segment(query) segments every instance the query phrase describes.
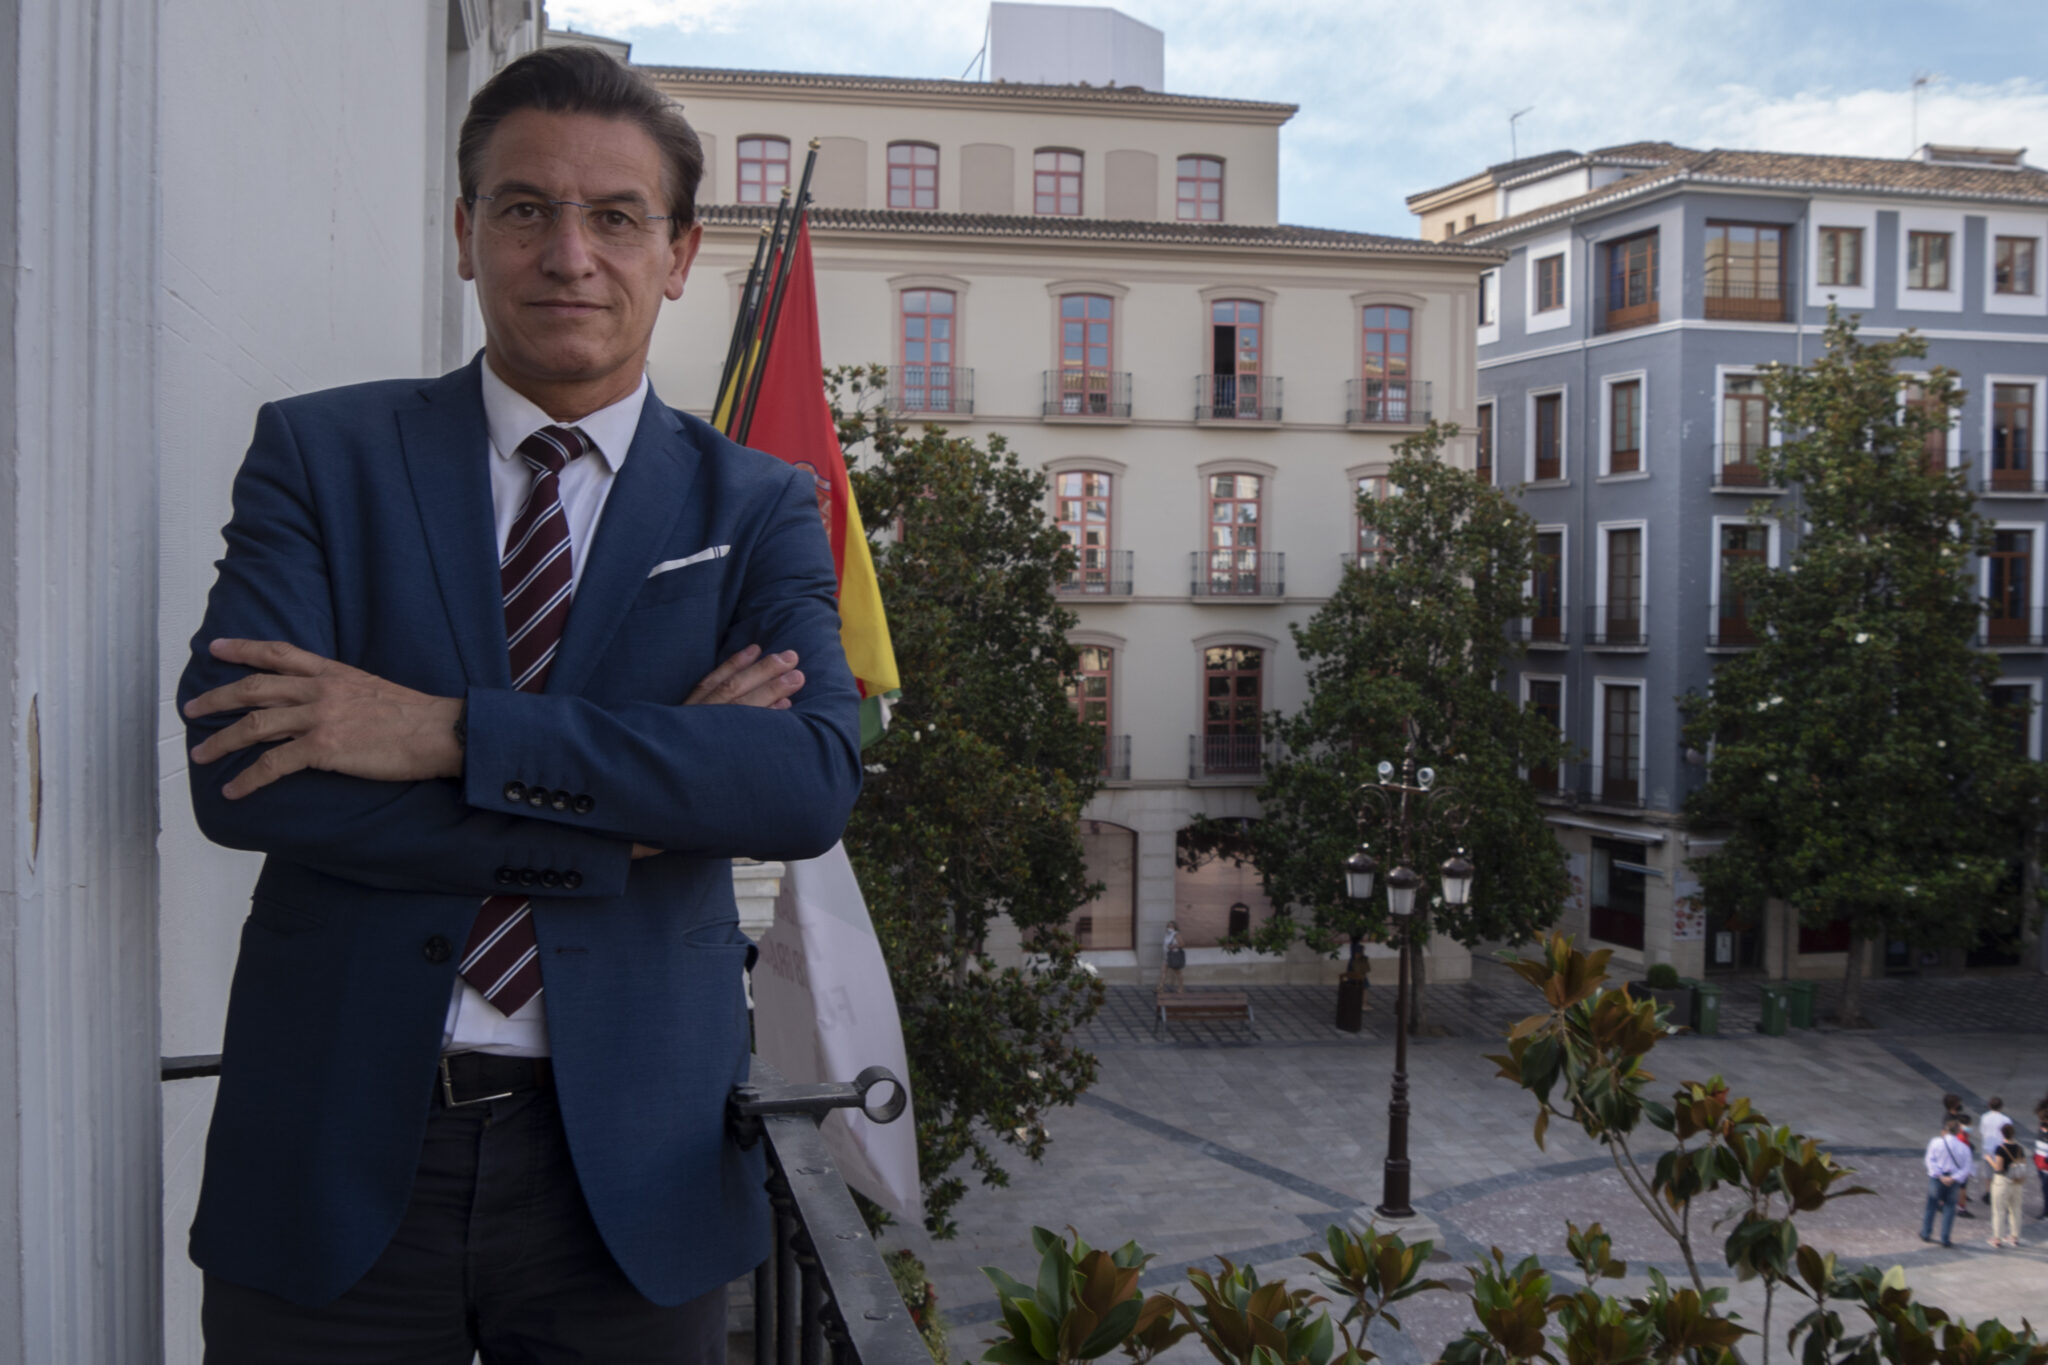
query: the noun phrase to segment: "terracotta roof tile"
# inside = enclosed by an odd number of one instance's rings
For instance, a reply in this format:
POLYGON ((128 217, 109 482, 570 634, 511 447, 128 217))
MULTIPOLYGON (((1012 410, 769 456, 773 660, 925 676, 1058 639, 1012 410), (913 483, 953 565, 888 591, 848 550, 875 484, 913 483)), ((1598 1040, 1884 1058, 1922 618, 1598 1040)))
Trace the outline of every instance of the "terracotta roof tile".
POLYGON ((938 94, 969 99, 1018 98, 1131 105, 1155 105, 1165 109, 1208 109, 1221 112, 1264 114, 1281 123, 1298 111, 1299 105, 1169 93, 1130 87, 950 80, 881 76, 634 64, 635 68, 660 84, 771 86, 820 90, 867 90, 892 93, 938 94))

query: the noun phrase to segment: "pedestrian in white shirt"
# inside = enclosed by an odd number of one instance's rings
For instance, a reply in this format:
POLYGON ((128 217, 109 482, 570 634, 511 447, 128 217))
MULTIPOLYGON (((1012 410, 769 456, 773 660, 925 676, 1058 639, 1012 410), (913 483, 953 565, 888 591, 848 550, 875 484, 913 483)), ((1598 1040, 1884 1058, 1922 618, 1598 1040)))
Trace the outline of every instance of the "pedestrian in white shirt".
POLYGON ((1926 1150, 1925 1165, 1929 1181, 1921 1234, 1922 1242, 1933 1242, 1933 1224, 1937 1207, 1943 1211, 1940 1245, 1949 1246, 1956 1210, 1957 1197, 1974 1164, 1971 1148, 1961 1135, 1963 1127, 1961 1120, 1952 1118, 1945 1121, 1943 1133, 1930 1141, 1926 1150))
POLYGON ((1998 1095, 1991 1095, 1988 1100, 1986 1110, 1978 1120, 1978 1140, 1975 1145, 1978 1157, 1987 1163, 1987 1173, 1989 1155, 2003 1142, 2003 1129, 2014 1121, 2003 1110, 2003 1098, 1998 1095))

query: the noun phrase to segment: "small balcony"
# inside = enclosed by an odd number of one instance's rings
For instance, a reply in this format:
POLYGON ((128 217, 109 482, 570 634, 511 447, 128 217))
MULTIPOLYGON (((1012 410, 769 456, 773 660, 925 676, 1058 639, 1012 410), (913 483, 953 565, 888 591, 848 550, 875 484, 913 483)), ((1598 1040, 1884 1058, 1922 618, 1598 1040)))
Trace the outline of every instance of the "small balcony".
POLYGON ((1106 735, 1102 746, 1100 776, 1105 780, 1114 782, 1131 780, 1131 735, 1106 735))
POLYGON ((1354 427, 1419 426, 1431 421, 1432 383, 1410 379, 1374 379, 1346 380, 1346 424, 1354 427))
POLYGON ((1276 598, 1285 596, 1284 553, 1237 550, 1193 551, 1190 556, 1191 595, 1198 598, 1276 598))
POLYGON ((1706 647, 1711 650, 1734 650, 1751 648, 1761 642, 1762 633, 1739 607, 1733 609, 1725 603, 1709 610, 1706 647))
POLYGON ((1660 319, 1660 306, 1657 300, 1653 299, 1646 302, 1606 310, 1601 331, 1609 333, 1633 329, 1656 324, 1660 319))
POLYGON ((1255 779, 1261 775, 1267 762, 1269 742, 1258 734, 1228 733, 1189 736, 1189 777, 1191 781, 1222 779, 1255 779))
POLYGON ((1768 482, 1769 475, 1762 462, 1768 458, 1769 446, 1753 443, 1723 444, 1715 446, 1712 476, 1713 492, 1755 496, 1772 494, 1781 490, 1768 482))
POLYGON ((1994 450, 1990 452, 1964 452, 1959 459, 1971 468, 1971 482, 1977 493, 1987 496, 2032 497, 2048 495, 2048 478, 2042 473, 2043 459, 2025 451, 1994 450))
POLYGON ((1085 597, 1115 597, 1131 595, 1133 590, 1134 552, 1129 550, 1083 551, 1083 564, 1057 588, 1062 596, 1085 597))
POLYGON ((1710 281, 1704 300, 1704 316, 1709 319, 1761 322, 1782 322, 1786 320, 1785 288, 1779 281, 1710 281))
POLYGON ((1131 415, 1131 377, 1129 373, 1078 369, 1044 371, 1042 416, 1049 419, 1107 419, 1128 420, 1131 415))
POLYGON ((1985 615, 1980 621, 1975 643, 1978 647, 2003 652, 2036 652, 2048 645, 2048 634, 2044 634, 2044 627, 2048 627, 2043 608, 2036 607, 1985 615))
POLYGON ((1617 652, 1646 651, 1649 644, 1643 605, 1639 602, 1595 604, 1586 609, 1586 626, 1583 641, 1590 648, 1617 652))
POLYGON ((1640 809, 1644 806, 1641 770, 1621 764, 1580 763, 1568 766, 1562 775, 1564 779, 1560 794, 1567 802, 1625 809, 1640 809))
POLYGON ((1511 638, 1532 648, 1566 648, 1570 641, 1565 617, 1561 614, 1553 616, 1522 617, 1510 624, 1511 638))
POLYGON ((1196 376, 1194 419, 1199 422, 1248 422, 1279 423, 1282 417, 1282 379, 1260 374, 1210 374, 1196 376))
POLYGON ((891 410, 900 415, 949 414, 966 415, 974 412, 973 387, 974 372, 971 368, 939 365, 905 364, 888 367, 891 410))

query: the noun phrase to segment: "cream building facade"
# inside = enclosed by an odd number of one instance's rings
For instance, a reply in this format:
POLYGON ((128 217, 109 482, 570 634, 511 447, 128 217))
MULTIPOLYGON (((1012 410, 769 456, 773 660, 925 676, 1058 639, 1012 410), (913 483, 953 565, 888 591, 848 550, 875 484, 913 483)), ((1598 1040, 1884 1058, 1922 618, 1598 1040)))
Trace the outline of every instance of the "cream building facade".
MULTIPOLYGON (((1284 963, 1218 949, 1238 902, 1250 918, 1270 913, 1251 868, 1178 869, 1175 836, 1197 814, 1253 818, 1264 753, 1257 713, 1301 705, 1306 677, 1288 633, 1329 597, 1361 543, 1354 502, 1362 483, 1384 474, 1396 443, 1434 416, 1473 429, 1478 279, 1499 257, 1482 249, 1279 224, 1279 133, 1293 106, 1112 88, 645 67, 699 130, 707 149, 704 246, 688 293, 662 317, 649 369, 665 399, 702 413, 711 404, 739 288, 781 185, 797 180, 808 140, 820 139, 812 222, 826 364, 887 362, 898 407, 978 439, 999 433, 1048 478, 1046 512, 1070 530, 1084 563, 1069 593, 1086 670, 1076 704, 1104 730, 1106 785, 1085 813, 1092 870, 1109 888, 1077 921, 1092 958, 1109 979, 1152 979, 1168 920, 1181 922, 1195 979, 1325 979, 1337 965, 1305 956, 1284 963)), ((1455 979, 1469 970, 1464 950, 1445 943, 1432 956, 1432 974, 1455 979)), ((1476 451, 1461 435, 1448 458, 1470 467, 1476 451)))

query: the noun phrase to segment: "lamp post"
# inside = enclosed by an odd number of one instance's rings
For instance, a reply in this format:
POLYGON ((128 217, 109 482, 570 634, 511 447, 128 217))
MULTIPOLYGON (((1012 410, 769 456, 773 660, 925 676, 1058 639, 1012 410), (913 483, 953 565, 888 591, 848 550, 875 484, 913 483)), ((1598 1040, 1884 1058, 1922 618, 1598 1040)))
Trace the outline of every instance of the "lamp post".
MULTIPOLYGON (((1372 895, 1379 865, 1362 837, 1365 820, 1374 813, 1394 837, 1399 862, 1385 877, 1389 911, 1399 928, 1397 939, 1399 957, 1396 1013, 1396 1053, 1392 1080, 1382 1198, 1375 1211, 1384 1218, 1412 1219, 1408 1124, 1409 1117, 1407 1055, 1412 919, 1416 896, 1425 879, 1413 869, 1415 835, 1435 823, 1455 831, 1465 824, 1464 812, 1436 782, 1433 768, 1415 766, 1415 725, 1409 721, 1407 746, 1398 782, 1391 761, 1378 764, 1378 781, 1360 785, 1360 847, 1344 863, 1347 895, 1357 901, 1369 901, 1372 895)), ((1446 905, 1457 907, 1467 903, 1476 870, 1460 847, 1440 866, 1441 892, 1446 905)))

